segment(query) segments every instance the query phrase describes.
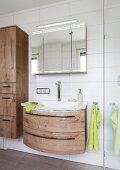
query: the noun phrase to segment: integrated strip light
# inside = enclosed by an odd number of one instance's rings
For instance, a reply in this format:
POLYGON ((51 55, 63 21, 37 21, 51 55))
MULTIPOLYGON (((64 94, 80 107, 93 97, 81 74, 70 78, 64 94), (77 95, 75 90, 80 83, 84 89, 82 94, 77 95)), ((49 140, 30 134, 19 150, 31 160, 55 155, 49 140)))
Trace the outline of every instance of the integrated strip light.
POLYGON ((42 29, 38 31, 33 32, 33 34, 38 34, 47 33, 59 31, 68 30, 72 28, 76 28, 85 27, 85 25, 83 24, 71 24, 73 25, 59 27, 46 29, 42 29))
POLYGON ((50 24, 37 26, 36 28, 43 29, 51 27, 59 26, 64 25, 76 23, 78 20, 71 20, 67 21, 61 22, 50 24))

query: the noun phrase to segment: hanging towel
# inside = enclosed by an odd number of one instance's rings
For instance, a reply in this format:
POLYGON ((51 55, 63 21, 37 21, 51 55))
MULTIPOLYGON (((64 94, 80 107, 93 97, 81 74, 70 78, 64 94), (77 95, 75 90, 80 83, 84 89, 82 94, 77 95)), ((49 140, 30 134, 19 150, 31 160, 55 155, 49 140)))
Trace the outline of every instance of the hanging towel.
POLYGON ((100 124, 103 118, 102 113, 101 115, 99 108, 98 110, 95 104, 93 104, 91 114, 90 129, 88 141, 88 149, 91 150, 99 151, 99 144, 98 133, 98 129, 100 126, 100 124))
POLYGON ((45 106, 43 104, 31 103, 27 103, 26 102, 25 107, 26 112, 29 112, 34 109, 38 106, 45 106))
POLYGON ((111 115, 112 125, 114 132, 114 152, 116 155, 120 155, 120 108, 119 107, 115 107, 113 110, 111 115))

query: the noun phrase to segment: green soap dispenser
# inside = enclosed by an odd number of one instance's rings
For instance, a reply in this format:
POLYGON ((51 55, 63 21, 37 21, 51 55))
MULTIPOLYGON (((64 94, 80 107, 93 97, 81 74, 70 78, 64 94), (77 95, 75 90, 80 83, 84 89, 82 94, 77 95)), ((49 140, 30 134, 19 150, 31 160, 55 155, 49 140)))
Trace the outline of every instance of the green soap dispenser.
POLYGON ((83 102, 83 95, 81 89, 78 89, 79 93, 78 91, 78 100, 77 98, 78 102, 83 102))

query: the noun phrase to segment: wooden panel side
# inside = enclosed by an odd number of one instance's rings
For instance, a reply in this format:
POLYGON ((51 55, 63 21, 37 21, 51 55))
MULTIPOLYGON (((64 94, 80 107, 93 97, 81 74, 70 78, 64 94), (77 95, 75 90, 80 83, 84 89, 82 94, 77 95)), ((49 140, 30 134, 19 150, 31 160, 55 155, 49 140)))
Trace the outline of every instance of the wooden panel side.
POLYGON ((17 108, 17 124, 18 136, 21 136, 23 131, 23 111, 21 105, 22 102, 24 102, 28 101, 28 35, 20 29, 17 26, 16 29, 16 61, 16 71, 17 69, 16 76, 16 90, 17 108))

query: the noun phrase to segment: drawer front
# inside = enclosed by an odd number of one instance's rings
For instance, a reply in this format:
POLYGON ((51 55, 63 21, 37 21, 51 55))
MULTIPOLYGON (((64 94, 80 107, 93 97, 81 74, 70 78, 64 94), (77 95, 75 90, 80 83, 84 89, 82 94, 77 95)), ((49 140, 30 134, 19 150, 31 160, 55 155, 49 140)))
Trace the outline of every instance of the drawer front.
POLYGON ((14 117, 4 116, 0 116, 0 135, 1 137, 12 138, 16 138, 16 118, 14 117))
POLYGON ((56 133, 44 132, 33 130, 29 128, 24 128, 23 140, 24 144, 25 144, 30 147, 36 150, 43 151, 41 152, 46 152, 56 154, 77 154, 84 153, 85 151, 85 132, 77 133, 56 133))
POLYGON ((16 83, 0 83, 0 93, 12 93, 13 94, 14 93, 15 95, 16 91, 16 83))
POLYGON ((40 115, 34 115, 28 114, 24 112, 24 126, 27 127, 37 130, 53 132, 80 132, 85 131, 85 112, 83 111, 79 112, 77 112, 74 114, 70 116, 65 116, 67 115, 60 116, 40 115))
POLYGON ((9 116, 15 116, 16 114, 16 95, 8 94, 0 94, 0 115, 9 116))

